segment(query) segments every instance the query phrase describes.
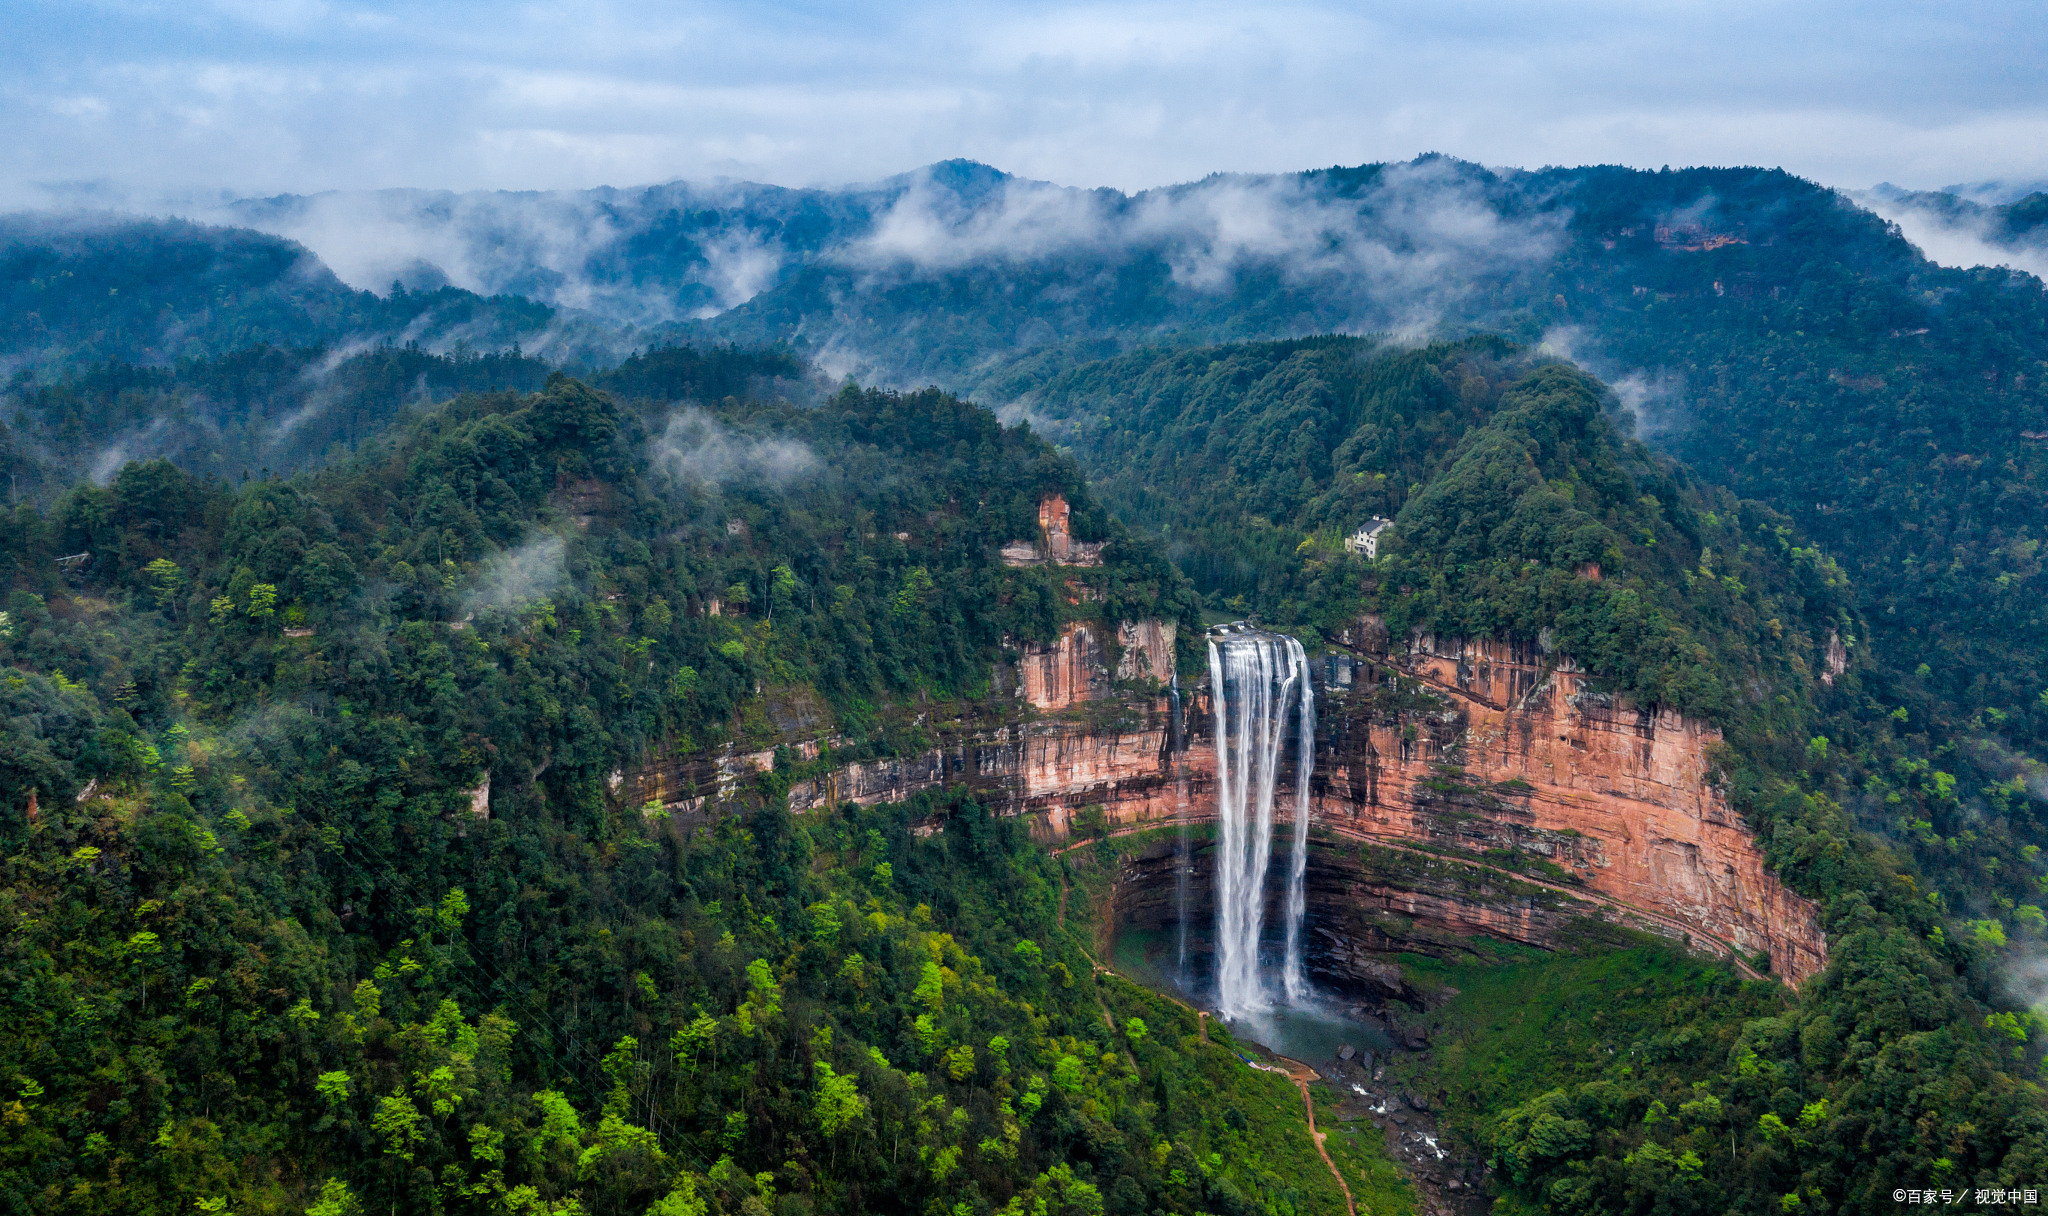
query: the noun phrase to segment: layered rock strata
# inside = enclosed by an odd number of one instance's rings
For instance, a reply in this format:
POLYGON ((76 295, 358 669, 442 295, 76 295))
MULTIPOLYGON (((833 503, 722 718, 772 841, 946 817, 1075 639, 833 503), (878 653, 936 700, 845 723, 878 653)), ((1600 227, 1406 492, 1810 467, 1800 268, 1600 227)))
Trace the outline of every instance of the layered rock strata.
MULTIPOLYGON (((1710 948, 1769 954, 1770 970, 1796 985, 1825 965, 1825 943, 1814 908, 1779 882, 1714 780, 1715 729, 1675 714, 1648 712, 1596 691, 1571 661, 1531 645, 1418 637, 1397 654, 1373 620, 1365 619, 1315 664, 1319 714, 1310 808, 1318 834, 1310 865, 1310 921, 1317 969, 1367 985, 1380 954, 1411 949, 1433 952, 1473 932, 1544 945, 1575 918, 1596 913, 1710 948)), ((999 813, 1032 816, 1034 833, 1051 844, 1066 840, 1083 811, 1091 828, 1121 833, 1215 819, 1213 727, 1206 688, 1184 689, 1177 732, 1170 699, 1134 688, 1172 676, 1172 627, 1128 624, 1110 641, 1099 628, 1077 624, 1048 646, 1020 646, 995 681, 1005 694, 988 719, 929 726, 936 744, 912 755, 844 762, 789 789, 790 808, 902 800, 920 790, 964 786, 999 813)), ((620 797, 695 812, 741 794, 752 771, 773 767, 773 751, 665 759, 634 774, 620 797)), ((1150 880, 1142 865, 1119 884, 1129 912, 1150 880)), ((814 741, 794 753, 818 755, 814 741)))
POLYGON ((1390 843, 1418 843, 1481 854, 1496 849, 1547 861, 1543 875, 1561 885, 1579 887, 1749 952, 1768 952, 1773 970, 1796 983, 1825 966, 1825 944, 1814 907, 1779 883, 1715 780, 1713 757, 1719 730, 1674 713, 1647 711, 1591 689, 1587 675, 1568 660, 1502 642, 1419 638, 1400 656, 1374 651, 1369 634, 1358 639, 1365 662, 1339 658, 1356 691, 1334 697, 1319 732, 1314 815, 1341 834, 1390 843), (1442 708, 1404 707, 1419 694, 1433 694, 1442 708))
MULTIPOLYGON (((1175 629, 1171 623, 1139 622, 1119 626, 1114 657, 1099 626, 1072 624, 1052 644, 1019 644, 1016 662, 1003 664, 992 682, 1000 695, 984 719, 931 724, 935 745, 908 755, 849 761, 794 785, 788 792, 790 808, 798 812, 838 802, 875 803, 901 800, 921 790, 964 786, 998 813, 1034 816, 1034 831, 1049 841, 1065 838, 1075 811, 1100 804, 1109 823, 1132 824, 1198 813, 1209 792, 1212 750, 1199 738, 1194 748, 1175 756, 1169 699, 1140 689, 1171 680, 1175 629)), ((690 815, 743 797, 753 775, 775 768, 775 751, 727 748, 719 753, 663 756, 621 778, 613 794, 622 802, 690 815)), ((838 739, 796 740, 791 755, 812 760, 838 739)))
MULTIPOLYGON (((1552 947, 1586 917, 1602 917, 1645 928, 1593 898, 1537 885, 1495 870, 1413 852, 1370 845, 1344 847, 1327 842, 1310 851, 1305 882, 1310 909, 1306 960, 1313 979, 1322 986, 1366 997, 1400 999, 1419 1007, 1423 995, 1410 989, 1391 956, 1406 953, 1451 957, 1469 952, 1468 938, 1484 936, 1541 947, 1552 947)), ((1149 833, 1122 852, 1112 889, 1114 923, 1154 933, 1156 941, 1176 940, 1185 888, 1191 979, 1204 980, 1215 916, 1211 833, 1204 824, 1193 828, 1185 855, 1177 833, 1149 833)), ((1270 882, 1265 919, 1271 950, 1278 953, 1284 887, 1270 882)))

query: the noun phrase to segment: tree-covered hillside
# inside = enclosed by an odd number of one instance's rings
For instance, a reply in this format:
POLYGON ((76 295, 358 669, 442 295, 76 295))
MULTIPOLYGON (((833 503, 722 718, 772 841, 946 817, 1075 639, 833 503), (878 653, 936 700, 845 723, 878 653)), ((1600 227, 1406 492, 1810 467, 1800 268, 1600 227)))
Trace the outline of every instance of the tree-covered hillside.
MULTIPOLYGON (((352 453, 410 416, 461 393, 537 390, 554 370, 547 362, 511 349, 482 355, 459 344, 450 354, 435 354, 418 345, 382 343, 363 349, 253 347, 210 359, 186 359, 167 366, 103 363, 42 383, 19 373, 0 402, 11 408, 11 427, 0 423, 0 469, 12 500, 49 504, 84 479, 104 481, 128 462, 162 458, 196 475, 228 480, 317 468, 352 453)), ((626 399, 718 401, 735 396, 815 398, 820 390, 811 372, 789 354, 667 347, 638 352, 589 379, 626 399)))
POLYGON ((984 167, 955 161, 868 185, 840 189, 792 188, 752 182, 670 182, 655 186, 574 191, 341 191, 237 200, 225 209, 236 221, 262 231, 317 243, 321 237, 367 228, 404 235, 385 250, 351 243, 346 252, 358 269, 416 286, 458 280, 485 294, 515 295, 554 307, 592 313, 617 324, 640 325, 715 314, 772 285, 821 253, 863 233, 918 180, 930 176, 967 185, 975 177, 1002 176, 984 167))
POLYGON ((496 350, 535 336, 549 324, 553 310, 516 297, 482 297, 452 288, 383 296, 347 287, 301 245, 249 230, 109 215, 58 217, 17 213, 0 221, 0 367, 56 369, 108 362, 158 363, 220 356, 258 346, 299 347, 386 338, 468 343, 473 349, 496 350))
POLYGON ((1133 347, 1394 329, 1451 338, 1480 331, 1553 347, 1617 381, 1645 438, 1683 457, 1705 477, 1787 513, 1883 599, 1872 615, 1872 642, 1894 670, 1928 672, 1888 693, 1948 731, 1972 729, 2001 748, 2031 750, 2048 724, 2048 628, 2034 559, 2048 436, 2048 306, 2040 280, 2008 271, 1943 269, 1923 259, 1893 227, 1839 195, 1776 170, 1716 169, 1646 172, 1607 166, 1499 173, 1439 157, 1408 164, 1338 168, 1282 178, 1221 178, 1137 196, 1048 196, 1027 182, 926 209, 917 240, 875 241, 826 258, 702 328, 749 341, 789 340, 900 381, 966 388, 994 404, 1029 403, 1060 373, 1133 347), (1260 240, 1232 238, 1229 216, 1260 216, 1260 240))
MULTIPOLYGON (((615 233, 563 273, 595 293, 681 293, 672 307, 703 312, 713 271, 760 293, 717 316, 648 330, 635 310, 554 318, 545 353, 560 363, 675 338, 780 342, 881 381, 969 389, 992 404, 1026 403, 1062 371, 1134 348, 1380 330, 1449 338, 1489 332, 1569 354, 1616 382, 1648 441, 1684 457, 1703 476, 1785 512, 1884 600, 1871 615, 1871 645, 1910 678, 1886 692, 1930 724, 2018 758, 2048 729, 2040 575, 2032 553, 2048 425, 2040 384, 2048 357, 2048 315, 2038 279, 2003 271, 1942 269, 1923 259, 1893 227, 1839 195, 1776 170, 1712 169, 1648 172, 1609 166, 1500 172, 1438 156, 1416 160, 1268 177, 1223 177, 1135 195, 1058 189, 961 161, 844 192, 739 187, 596 193, 570 207, 590 231, 615 233)), ((282 349, 386 338, 489 350, 549 323, 549 311, 518 299, 413 292, 384 299, 345 289, 288 241, 179 223, 73 222, 8 221, 16 358, 42 383, 84 376, 97 363, 227 355, 262 340, 282 349)), ((421 198, 391 203, 422 224, 460 228, 476 256, 554 264, 536 242, 554 200, 421 198)), ((269 200, 247 212, 283 224, 316 200, 269 200)), ((174 406, 143 404, 136 425, 184 425, 174 406)), ((295 466, 315 453, 284 459, 242 454, 242 467, 295 466)), ((2033 204, 2022 199, 2002 222, 2024 226, 2033 204)))
MULTIPOLYGON (((1896 676, 1868 646, 1871 598, 1782 514, 1713 486, 1622 434, 1619 401, 1585 374, 1492 339, 1401 350, 1351 338, 1136 352, 1054 377, 1032 406, 1102 480, 1106 505, 1161 532, 1213 602, 1317 640, 1369 612, 1382 616, 1397 647, 1415 633, 1532 639, 1583 662, 1608 689, 1709 720, 1725 732, 1722 781, 1782 878, 1821 905, 1834 964, 1788 1008, 1717 1030, 1708 1003, 1674 991, 1571 1032, 1635 1046, 1603 1067, 1550 1055, 1498 1059, 1514 1083, 1479 1085, 1462 1051, 1414 1077, 1451 1094, 1454 1119, 1490 1151, 1508 1197, 1549 1212, 1888 1211, 1895 1178, 1931 1174, 1989 1187, 2039 1168, 2048 1132, 2037 1075, 2042 1027, 2022 1011, 2031 994, 2011 984, 2044 942, 2041 804, 2026 786, 1958 754, 1956 737, 1924 734, 1907 709, 1883 698, 1896 676), (1376 512, 1394 519, 1375 561, 1345 550, 1340 539, 1376 512)), ((1548 998, 1531 1013, 1561 1034, 1578 1015, 1548 998)), ((1475 1035, 1496 1033, 1504 1014, 1482 1011, 1475 1035)))
POLYGON ((27 372, 17 375, 6 397, 13 425, 0 428, 0 457, 13 500, 53 501, 82 480, 105 480, 129 461, 162 458, 196 474, 230 480, 321 465, 384 431, 412 408, 424 407, 460 392, 539 388, 553 369, 516 351, 481 355, 465 350, 441 357, 412 344, 403 347, 385 345, 357 353, 262 345, 211 358, 187 359, 168 365, 96 364, 39 385, 27 372))
POLYGON ((1784 511, 1839 559, 1866 594, 1873 641, 1887 671, 1907 675, 1884 692, 1915 713, 1914 725, 2031 751, 2048 728, 2048 619, 2040 615, 2045 585, 2032 558, 2048 498, 2048 442, 2028 437, 2048 433, 2048 302, 2039 279, 2002 270, 1944 271, 1922 261, 1879 220, 1841 205, 1787 209, 1782 190, 1761 175, 1747 182, 1705 172, 1647 176, 1616 170, 1604 174, 1597 193, 1613 207, 1574 213, 1583 238, 1558 273, 1561 322, 1578 328, 1611 364, 1662 375, 1638 409, 1644 432, 1709 478, 1784 511), (1647 218, 1689 206, 1701 212, 1694 228, 1662 242, 1647 218), (1603 246, 1639 249, 1637 264, 1616 263, 1603 246))
POLYGON ((1383 614, 1398 639, 1417 631, 1453 636, 1532 637, 1545 632, 1636 699, 1724 719, 1763 697, 1742 689, 1790 683, 1801 702, 1812 700, 1830 635, 1859 647, 1862 628, 1842 573, 1763 504, 1738 501, 1619 433, 1612 394, 1584 374, 1493 338, 1407 349, 1339 338, 1137 352, 1057 376, 1033 401, 1037 416, 1096 472, 1105 502, 1123 517, 1158 531, 1215 605, 1333 634, 1366 609, 1383 614), (1344 539, 1377 516, 1395 521, 1376 564, 1346 550, 1344 539))
POLYGON ((1949 191, 1908 191, 1881 184, 1869 193, 1891 208, 1921 213, 1948 228, 1959 229, 1990 244, 2016 252, 2040 247, 2048 233, 2048 192, 2035 190, 2003 203, 1980 202, 1949 191))
MULTIPOLYGON (((917 731, 909 707, 983 694, 1004 638, 1049 638, 1069 616, 1193 618, 1193 598, 1157 551, 1102 515, 1070 463, 1027 433, 946 395, 846 391, 812 408, 735 397, 719 408, 632 407, 561 376, 535 394, 461 395, 322 473, 228 488, 153 461, 8 519, 7 687, 0 1016, 7 1070, 0 1200, 7 1211, 724 1211, 1342 1211, 1283 1079, 1246 1070, 1180 1006, 1096 976, 1061 903, 1061 864, 966 799, 789 817, 781 794, 810 767, 889 751, 917 731), (835 742, 813 762, 790 751, 736 794, 750 813, 703 820, 616 803, 608 775, 655 750, 785 743, 762 697, 807 703, 835 742), (1101 568, 1006 568, 997 547, 1031 533, 1043 493, 1066 494, 1079 536, 1108 543, 1101 568), (949 826, 929 840, 909 829, 936 816, 949 826)), ((787 366, 773 356, 695 362, 758 380, 787 366)))

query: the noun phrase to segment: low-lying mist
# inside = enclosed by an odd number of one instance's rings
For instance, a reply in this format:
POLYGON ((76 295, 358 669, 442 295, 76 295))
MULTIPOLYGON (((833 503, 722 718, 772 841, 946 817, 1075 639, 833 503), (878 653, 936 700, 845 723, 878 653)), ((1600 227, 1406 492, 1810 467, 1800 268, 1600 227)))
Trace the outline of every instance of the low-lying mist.
POLYGON ((415 292, 448 284, 486 295, 514 293, 616 325, 641 327, 702 321, 762 295, 807 265, 834 267, 874 279, 1051 262, 1094 264, 1067 275, 1070 291, 1086 292, 1099 268, 1147 256, 1164 259, 1172 286, 1200 293, 1227 293, 1241 274, 1257 271, 1344 297, 1331 320, 1379 328, 1426 330, 1475 278, 1552 256, 1561 242, 1563 216, 1507 213, 1487 193, 1499 180, 1477 166, 1429 157, 1341 181, 1326 175, 1225 175, 1135 194, 1070 188, 1017 178, 981 166, 952 161, 862 187, 799 190, 743 183, 676 183, 643 189, 529 193, 389 190, 240 200, 209 216, 288 237, 310 247, 349 285, 382 293, 398 283, 415 292))
POLYGON ((755 481, 779 490, 818 465, 814 452, 801 441, 780 437, 757 437, 740 434, 703 409, 691 407, 677 411, 650 447, 654 466, 685 484, 697 487, 715 487, 738 480, 755 481))

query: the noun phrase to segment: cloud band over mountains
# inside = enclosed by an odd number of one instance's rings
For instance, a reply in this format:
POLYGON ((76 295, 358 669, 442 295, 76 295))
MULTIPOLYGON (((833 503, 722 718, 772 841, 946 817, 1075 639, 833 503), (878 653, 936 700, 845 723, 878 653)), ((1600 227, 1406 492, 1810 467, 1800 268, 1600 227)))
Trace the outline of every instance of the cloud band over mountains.
POLYGON ((627 5, 611 0, 576 6, 397 5, 373 0, 27 3, 10 8, 14 71, 1 89, 0 182, 21 195, 36 183, 84 183, 117 191, 301 192, 388 187, 549 189, 726 176, 795 184, 870 180, 911 165, 966 155, 1038 178, 1138 190, 1206 173, 1404 159, 1433 148, 1494 164, 1763 164, 1849 187, 1886 179, 1914 184, 2048 174, 2048 104, 2039 85, 2048 27, 2024 0, 1940 6, 1808 0, 1776 5, 1458 4, 1434 6, 998 2, 963 13, 943 5, 627 5))

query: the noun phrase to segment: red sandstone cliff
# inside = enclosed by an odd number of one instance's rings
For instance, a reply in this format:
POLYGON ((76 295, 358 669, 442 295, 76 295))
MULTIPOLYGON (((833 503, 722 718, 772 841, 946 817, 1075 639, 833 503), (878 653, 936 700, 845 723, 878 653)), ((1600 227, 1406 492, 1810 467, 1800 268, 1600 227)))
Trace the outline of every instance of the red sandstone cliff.
POLYGON ((1080 542, 1071 535, 1071 508, 1062 494, 1047 494, 1041 501, 1038 514, 1039 534, 1035 540, 1016 540, 1003 546, 1001 552, 1006 565, 1025 566, 1047 564, 1086 567, 1101 566, 1103 542, 1080 542))
POLYGON ((1716 729, 1674 713, 1647 711, 1590 690, 1586 676, 1566 659, 1548 667, 1533 651, 1490 641, 1454 642, 1423 638, 1393 667, 1444 693, 1448 711, 1437 721, 1420 723, 1338 717, 1343 735, 1319 750, 1314 814, 1334 830, 1367 838, 1445 844, 1472 850, 1511 848, 1544 856, 1591 891, 1686 926, 1750 952, 1768 950, 1774 970, 1796 984, 1826 965, 1826 943, 1813 904, 1787 890, 1766 867, 1760 850, 1711 777, 1709 752, 1722 738, 1716 729))
MULTIPOLYGON (((1495 642, 1417 639, 1407 655, 1390 655, 1368 621, 1345 640, 1357 653, 1320 662, 1319 723, 1312 805, 1315 823, 1336 836, 1398 848, 1425 846, 1454 855, 1429 867, 1436 879, 1389 871, 1331 879, 1331 897, 1441 928, 1538 942, 1567 917, 1606 906, 1640 927, 1770 955, 1772 970, 1796 985, 1825 965, 1826 947, 1814 907, 1782 886, 1710 777, 1710 754, 1719 732, 1673 713, 1650 713, 1594 692, 1569 660, 1495 642), (1546 874, 1503 875, 1473 864, 1497 848, 1543 859, 1560 869, 1546 874)), ((1021 646, 1019 662, 996 681, 1035 712, 935 727, 940 744, 916 755, 845 763, 789 790, 790 808, 900 800, 921 789, 965 785, 1001 813, 1033 815, 1044 839, 1065 838, 1076 810, 1099 804, 1115 829, 1214 820, 1214 746, 1205 691, 1186 694, 1183 749, 1175 753, 1167 698, 1116 692, 1107 645, 1096 629, 1076 624, 1049 646, 1021 646)), ((743 789, 747 772, 772 765, 772 752, 669 759, 640 770, 620 796, 684 811, 704 810, 743 789)), ((1116 679, 1171 677, 1172 627, 1140 625, 1119 630, 1116 679)))

